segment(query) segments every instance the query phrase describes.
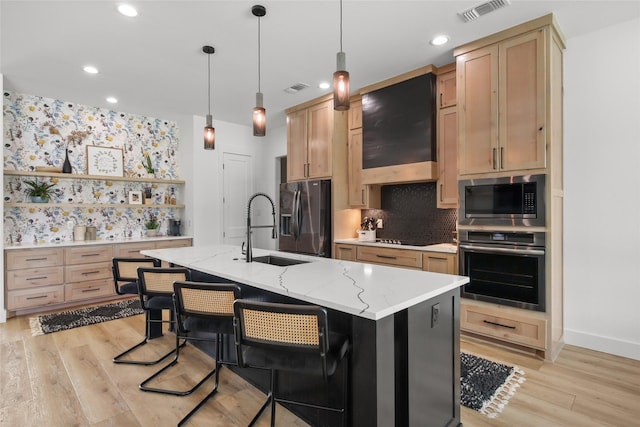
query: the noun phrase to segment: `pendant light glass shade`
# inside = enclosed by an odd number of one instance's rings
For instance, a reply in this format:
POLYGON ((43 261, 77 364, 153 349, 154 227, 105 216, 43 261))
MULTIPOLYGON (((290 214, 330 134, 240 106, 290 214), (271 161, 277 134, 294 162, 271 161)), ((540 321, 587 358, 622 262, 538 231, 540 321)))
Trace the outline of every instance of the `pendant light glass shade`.
POLYGON ((258 91, 256 94, 256 105, 253 110, 253 135, 257 137, 264 137, 266 134, 266 111, 263 105, 263 96, 260 85, 261 75, 261 43, 260 18, 266 15, 266 8, 261 5, 254 5, 252 8, 252 14, 258 18, 258 91))
POLYGON ((333 82, 334 86, 333 88, 334 110, 341 111, 349 110, 350 104, 349 74, 346 70, 346 56, 342 49, 342 0, 340 0, 340 50, 337 54, 337 70, 333 76, 333 82))
POLYGON ((345 69, 345 53, 340 51, 337 55, 337 71, 333 74, 334 94, 333 92, 334 106, 334 110, 341 111, 349 110, 350 104, 349 74, 345 69))
POLYGON ((253 110, 253 135, 255 136, 262 137, 266 135, 266 111, 263 105, 263 94, 259 92, 256 95, 256 106, 253 110))
POLYGON ((204 149, 208 149, 211 150, 215 149, 215 129, 212 125, 212 117, 209 113, 206 117, 206 124, 204 128, 204 149))
POLYGON ((215 129, 212 124, 211 105, 211 70, 210 59, 215 50, 212 46, 203 46, 202 51, 208 55, 208 113, 206 116, 206 124, 204 128, 204 150, 215 150, 215 129))

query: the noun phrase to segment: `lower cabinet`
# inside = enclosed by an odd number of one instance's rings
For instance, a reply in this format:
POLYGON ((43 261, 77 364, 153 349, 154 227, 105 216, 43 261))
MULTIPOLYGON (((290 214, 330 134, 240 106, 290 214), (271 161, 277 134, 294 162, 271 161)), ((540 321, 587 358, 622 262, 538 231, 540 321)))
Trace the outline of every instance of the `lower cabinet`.
POLYGON ((106 244, 86 244, 74 246, 46 248, 12 249, 5 250, 6 309, 12 311, 28 310, 35 311, 40 308, 44 311, 61 304, 69 305, 116 297, 111 268, 112 257, 139 257, 141 250, 188 246, 192 246, 192 239, 168 239, 155 241, 106 244))
POLYGON ((431 251, 423 251, 408 249, 398 249, 394 248, 352 244, 336 243, 335 245, 334 258, 349 261, 356 261, 407 268, 418 269, 425 271, 449 274, 457 274, 458 270, 457 261, 457 254, 431 251))

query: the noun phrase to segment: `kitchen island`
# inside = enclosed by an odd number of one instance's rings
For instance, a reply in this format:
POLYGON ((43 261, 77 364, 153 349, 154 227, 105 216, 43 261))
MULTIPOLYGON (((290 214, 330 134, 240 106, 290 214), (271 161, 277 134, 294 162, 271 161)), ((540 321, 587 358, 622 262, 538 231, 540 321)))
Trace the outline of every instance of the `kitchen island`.
MULTIPOLYGON (((349 356, 350 380, 348 390, 342 390, 338 380, 331 379, 332 395, 348 393, 350 426, 450 426, 460 424, 459 303, 459 287, 468 282, 467 277, 449 275, 255 249, 254 258, 270 255, 308 262, 289 266, 278 266, 258 262, 246 263, 240 247, 218 245, 142 251, 146 255, 194 270, 194 280, 208 281, 225 280, 241 284, 243 297, 280 302, 316 304, 327 308, 331 329, 349 336, 352 346, 349 356)), ((324 398, 324 388, 321 382, 315 384, 283 373, 280 394, 296 393, 297 397, 324 398)), ((290 408, 313 425, 337 425, 332 415, 294 407, 290 408)), ((266 390, 265 376, 244 370, 235 371, 260 387, 266 390)))

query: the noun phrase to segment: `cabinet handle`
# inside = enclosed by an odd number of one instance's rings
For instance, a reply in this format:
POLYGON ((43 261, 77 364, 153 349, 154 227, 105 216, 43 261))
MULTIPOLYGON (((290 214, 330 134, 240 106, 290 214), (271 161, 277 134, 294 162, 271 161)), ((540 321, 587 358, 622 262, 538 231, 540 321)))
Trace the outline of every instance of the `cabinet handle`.
POLYGON ((36 277, 28 278, 25 280, 35 280, 46 279, 49 277, 47 276, 42 276, 40 277, 36 277))
POLYGON ((98 256, 101 254, 99 253, 93 253, 91 254, 82 254, 81 257, 89 257, 98 256))
POLYGON ((398 258, 395 256, 382 255, 376 254, 376 257, 386 259, 394 259, 394 260, 398 258))
POLYGON ((503 161, 504 155, 504 147, 500 147, 500 168, 503 168, 503 164, 504 160, 503 161))
POLYGON ((443 95, 444 94, 440 93, 440 107, 444 106, 443 105, 443 95))
POLYGON ((440 202, 443 202, 443 184, 440 184, 440 202))
POLYGON ((496 166, 497 158, 496 148, 493 148, 492 151, 492 156, 493 168, 494 170, 498 168, 496 166))
POLYGON ((361 189, 361 202, 364 206, 365 203, 365 200, 364 189, 361 189))
POLYGON ((502 324, 499 323, 486 320, 483 320, 483 322, 488 324, 505 328, 512 329, 516 329, 516 327, 502 324))
POLYGON ((99 288, 92 288, 88 289, 85 289, 81 290, 82 293, 91 292, 99 291, 101 289, 99 288))
POLYGON ((44 258, 27 258, 26 261, 38 261, 45 260, 49 259, 46 257, 42 257, 44 258))
POLYGON ((83 272, 82 275, 88 275, 97 274, 101 272, 99 271, 90 271, 88 272, 83 272))
POLYGON ((27 297, 26 300, 31 300, 38 299, 47 298, 47 295, 41 295, 39 296, 27 297))

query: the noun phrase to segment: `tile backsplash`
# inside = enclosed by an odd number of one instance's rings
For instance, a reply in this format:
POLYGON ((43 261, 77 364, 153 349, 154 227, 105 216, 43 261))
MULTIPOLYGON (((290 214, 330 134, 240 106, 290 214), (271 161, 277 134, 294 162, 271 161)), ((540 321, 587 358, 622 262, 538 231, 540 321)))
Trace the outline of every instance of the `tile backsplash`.
POLYGON ((424 242, 425 244, 448 243, 453 241, 453 233, 456 229, 457 209, 437 209, 436 182, 423 183, 401 184, 383 186, 381 190, 381 209, 362 209, 362 218, 367 217, 381 218, 383 222, 383 228, 377 230, 377 238, 424 242))

